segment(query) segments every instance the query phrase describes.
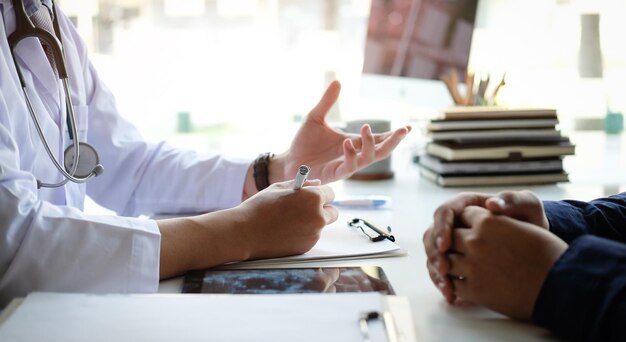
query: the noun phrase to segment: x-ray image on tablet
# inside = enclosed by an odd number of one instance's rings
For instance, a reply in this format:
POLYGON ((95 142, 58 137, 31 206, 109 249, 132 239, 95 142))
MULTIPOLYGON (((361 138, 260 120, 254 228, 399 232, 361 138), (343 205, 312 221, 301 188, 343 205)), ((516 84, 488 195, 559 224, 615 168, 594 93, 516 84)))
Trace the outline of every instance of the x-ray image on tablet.
POLYGON ((319 293, 360 292, 380 292, 386 294, 395 294, 381 267, 375 266, 363 267, 328 267, 306 268, 254 269, 220 270, 201 270, 188 272, 185 276, 182 289, 182 293, 217 293, 240 294, 319 293))

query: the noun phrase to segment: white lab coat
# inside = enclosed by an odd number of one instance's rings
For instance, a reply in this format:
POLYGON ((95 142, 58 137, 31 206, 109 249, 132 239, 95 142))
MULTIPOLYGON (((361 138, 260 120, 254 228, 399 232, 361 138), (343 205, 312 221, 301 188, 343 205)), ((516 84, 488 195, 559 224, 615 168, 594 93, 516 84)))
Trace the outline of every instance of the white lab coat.
MULTIPOLYGON (((112 95, 99 79, 88 59, 86 48, 68 19, 58 10, 71 88, 71 92, 80 140, 97 148, 105 173, 85 184, 69 183, 63 187, 52 189, 36 189, 36 178, 49 183, 61 181, 61 176, 47 156, 27 109, 6 37, 16 28, 11 0, 0 0, 0 309, 12 298, 36 290, 90 292, 150 292, 158 289, 160 235, 155 221, 130 217, 142 214, 210 211, 240 204, 244 179, 250 160, 229 160, 218 155, 202 156, 190 151, 176 150, 163 143, 155 144, 145 142, 136 129, 119 115, 112 95), (89 216, 82 212, 85 195, 124 216, 89 216)), ((65 122, 65 104, 59 82, 55 78, 38 40, 30 38, 19 45, 18 58, 37 114, 48 142, 59 161, 63 151, 70 143, 65 122)))

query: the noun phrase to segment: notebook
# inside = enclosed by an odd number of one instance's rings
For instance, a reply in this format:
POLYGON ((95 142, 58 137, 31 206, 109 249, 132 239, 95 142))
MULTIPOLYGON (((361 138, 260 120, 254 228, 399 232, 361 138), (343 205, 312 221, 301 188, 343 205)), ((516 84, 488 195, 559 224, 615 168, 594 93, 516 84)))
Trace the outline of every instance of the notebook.
POLYGON ((557 113, 555 109, 543 108, 510 108, 490 106, 469 106, 467 107, 455 107, 447 109, 441 113, 441 119, 448 120, 488 119, 503 118, 557 118, 557 113))
POLYGON ((557 118, 519 119, 504 118, 495 120, 491 119, 461 120, 431 120, 426 128, 429 131, 444 131, 459 130, 482 129, 496 129, 519 128, 554 128, 558 123, 557 118))
POLYGON ((348 224, 355 217, 363 218, 384 228, 392 221, 392 211, 383 209, 377 210, 342 210, 337 221, 329 225, 322 230, 321 237, 312 249, 304 254, 277 258, 254 260, 228 264, 226 268, 257 268, 261 266, 276 266, 307 262, 313 262, 325 260, 349 260, 373 258, 403 256, 407 254, 406 250, 400 247, 398 243, 387 239, 374 242, 359 229, 348 224))
POLYGON ((466 186, 484 186, 507 185, 520 185, 543 184, 549 184, 569 181, 568 174, 562 171, 554 173, 532 173, 510 174, 498 174, 444 175, 438 174, 421 166, 420 172, 423 177, 443 187, 466 186))
POLYGON ((431 142, 426 145, 426 152, 431 155, 447 160, 495 159, 501 159, 520 160, 526 158, 538 158, 553 157, 567 155, 573 155, 575 152, 575 147, 566 137, 558 141, 550 142, 537 141, 509 142, 501 142, 496 144, 482 143, 459 143, 452 141, 431 142))
POLYGON ((560 131, 550 128, 546 129, 542 128, 529 129, 523 128, 517 128, 513 129, 492 129, 470 130, 440 131, 431 131, 426 134, 435 141, 444 140, 463 140, 467 141, 472 140, 489 141, 516 140, 521 140, 523 139, 549 141, 558 140, 562 138, 560 131))
POLYGON ((508 160, 509 159, 495 160, 474 160, 448 161, 428 155, 424 155, 419 157, 419 165, 439 174, 472 174, 526 172, 536 172, 540 171, 547 172, 553 172, 563 170, 563 160, 559 157, 548 159, 508 160))

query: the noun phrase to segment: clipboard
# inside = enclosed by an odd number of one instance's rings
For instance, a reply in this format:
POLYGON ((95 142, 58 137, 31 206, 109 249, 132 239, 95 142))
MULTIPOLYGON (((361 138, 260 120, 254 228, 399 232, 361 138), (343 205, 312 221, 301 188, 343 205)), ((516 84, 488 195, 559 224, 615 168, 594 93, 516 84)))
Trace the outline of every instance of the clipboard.
POLYGON ((220 341, 299 341, 303 342, 334 341, 416 341, 408 297, 385 296, 375 292, 364 293, 281 295, 273 295, 147 294, 107 294, 30 293, 0 326, 0 340, 51 341, 71 342, 89 340, 95 342, 121 341, 158 341, 169 342, 174 340, 197 341, 215 340, 220 341), (378 318, 367 319, 367 336, 362 327, 363 316, 373 312, 392 315, 392 323, 378 318))

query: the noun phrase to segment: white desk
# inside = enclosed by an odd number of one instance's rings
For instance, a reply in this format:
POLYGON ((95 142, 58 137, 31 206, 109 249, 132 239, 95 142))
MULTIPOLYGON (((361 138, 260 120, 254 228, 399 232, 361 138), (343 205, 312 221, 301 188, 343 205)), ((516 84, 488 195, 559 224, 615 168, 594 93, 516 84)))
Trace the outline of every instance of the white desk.
MULTIPOLYGON (((337 194, 375 195, 390 195, 393 199, 393 220, 390 224, 399 245, 409 251, 409 255, 405 257, 386 258, 352 261, 318 263, 314 265, 336 266, 359 265, 377 265, 382 266, 397 294, 408 297, 411 303, 417 341, 542 341, 556 339, 549 332, 531 325, 513 321, 501 315, 479 307, 454 307, 447 305, 429 278, 426 268, 426 258, 423 250, 422 235, 432 221, 432 215, 437 206, 460 191, 477 191, 494 193, 503 189, 495 187, 483 188, 441 188, 419 177, 418 168, 410 160, 411 143, 399 147, 393 158, 395 178, 391 180, 371 182, 345 181, 332 185, 337 194)), ((594 143, 580 147, 578 155, 568 159, 565 166, 571 175, 572 183, 546 186, 518 187, 505 187, 509 189, 531 189, 543 199, 554 200, 569 198, 587 200, 604 195, 606 189, 626 191, 626 159, 622 151, 626 149, 626 136, 605 138, 601 133, 585 133, 574 140, 579 144, 594 143)), ((181 278, 161 283, 160 292, 179 292, 181 282, 181 278)))

